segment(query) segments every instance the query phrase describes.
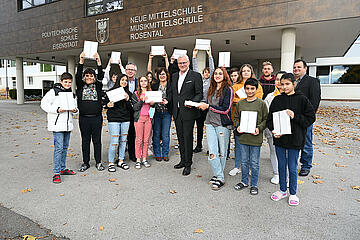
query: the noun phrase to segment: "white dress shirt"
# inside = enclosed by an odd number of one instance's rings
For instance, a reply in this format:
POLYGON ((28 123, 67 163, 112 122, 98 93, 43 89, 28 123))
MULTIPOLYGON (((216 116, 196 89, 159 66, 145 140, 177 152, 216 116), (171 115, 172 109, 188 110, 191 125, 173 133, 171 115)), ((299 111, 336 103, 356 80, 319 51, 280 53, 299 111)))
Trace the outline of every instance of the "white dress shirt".
POLYGON ((182 75, 180 70, 179 72, 178 87, 178 93, 180 93, 183 83, 189 70, 188 68, 187 71, 183 74, 182 75))

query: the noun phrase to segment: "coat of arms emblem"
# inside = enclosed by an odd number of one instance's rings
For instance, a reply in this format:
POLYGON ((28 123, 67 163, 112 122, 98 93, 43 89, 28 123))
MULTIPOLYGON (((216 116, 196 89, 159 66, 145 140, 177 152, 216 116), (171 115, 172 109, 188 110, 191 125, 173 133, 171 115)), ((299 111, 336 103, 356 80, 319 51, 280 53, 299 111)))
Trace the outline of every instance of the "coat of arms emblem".
POLYGON ((109 37, 109 18, 103 18, 105 19, 100 19, 96 20, 96 38, 99 43, 103 43, 107 41, 109 37))

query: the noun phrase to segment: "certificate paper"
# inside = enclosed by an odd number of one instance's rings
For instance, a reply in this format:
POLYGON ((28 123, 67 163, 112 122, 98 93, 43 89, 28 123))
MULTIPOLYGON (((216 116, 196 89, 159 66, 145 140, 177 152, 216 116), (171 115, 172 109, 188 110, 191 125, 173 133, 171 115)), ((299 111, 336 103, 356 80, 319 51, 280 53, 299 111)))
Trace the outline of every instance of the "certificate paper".
POLYGON ((75 100, 72 92, 59 92, 60 101, 60 105, 59 107, 64 110, 71 110, 76 109, 75 100))
POLYGON ((207 39, 196 39, 196 42, 195 49, 200 50, 209 50, 210 48, 211 40, 207 39))
POLYGON ((151 46, 151 54, 154 55, 158 55, 162 56, 164 54, 165 50, 164 46, 151 46))
POLYGON ((274 133, 278 135, 292 134, 291 131, 290 116, 286 113, 286 109, 282 111, 274 112, 273 115, 273 119, 274 133))
POLYGON ((240 132, 249 133, 255 133, 256 126, 257 122, 257 112, 253 111, 241 111, 240 128, 240 132))
POLYGON ((195 102, 188 100, 187 99, 184 103, 185 106, 199 107, 201 104, 202 103, 195 102))
POLYGON ((117 52, 113 51, 111 54, 112 64, 119 64, 119 61, 121 56, 121 52, 117 52))
POLYGON ((123 88, 121 87, 114 89, 107 92, 106 93, 110 101, 115 102, 121 101, 121 100, 125 99, 125 92, 123 88))
POLYGON ((144 96, 149 98, 144 102, 148 103, 153 102, 157 103, 162 102, 162 92, 160 91, 146 91, 144 96))
POLYGON ((246 98, 247 96, 245 92, 245 90, 243 86, 242 88, 235 92, 238 96, 240 98, 246 98))
POLYGON ((174 51, 172 55, 173 58, 178 59, 178 57, 185 55, 187 55, 187 50, 178 49, 174 49, 174 51))
POLYGON ((94 59, 94 57, 93 57, 95 53, 97 53, 98 46, 98 42, 86 41, 85 39, 84 44, 84 48, 83 50, 85 54, 85 58, 92 59, 94 59))
POLYGON ((230 67, 230 52, 219 52, 219 65, 217 66, 221 67, 225 66, 226 67, 230 67))

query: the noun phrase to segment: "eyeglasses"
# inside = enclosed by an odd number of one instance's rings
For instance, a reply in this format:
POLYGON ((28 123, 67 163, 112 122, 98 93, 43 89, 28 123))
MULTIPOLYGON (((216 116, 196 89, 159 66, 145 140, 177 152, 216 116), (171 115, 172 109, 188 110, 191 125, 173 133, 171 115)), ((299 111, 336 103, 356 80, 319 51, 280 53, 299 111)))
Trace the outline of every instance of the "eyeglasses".
POLYGON ((128 71, 137 71, 134 69, 125 69, 128 71))

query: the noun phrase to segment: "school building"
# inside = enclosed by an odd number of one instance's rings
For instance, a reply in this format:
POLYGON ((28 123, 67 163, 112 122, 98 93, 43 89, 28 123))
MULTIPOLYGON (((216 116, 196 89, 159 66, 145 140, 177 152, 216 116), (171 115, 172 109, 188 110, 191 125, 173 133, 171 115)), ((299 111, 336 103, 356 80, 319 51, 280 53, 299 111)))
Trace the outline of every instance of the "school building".
MULTIPOLYGON (((197 39, 210 39, 214 58, 217 64, 218 52, 231 51, 231 66, 240 66, 245 62, 253 65, 259 78, 261 71, 261 63, 265 60, 271 60, 276 71, 280 70, 291 71, 294 59, 301 58, 310 63, 309 74, 324 76, 324 66, 317 62, 319 58, 343 57, 359 36, 360 16, 360 5, 358 0, 264 0, 260 1, 248 0, 206 0, 144 0, 140 1, 114 0, 1 0, 0 5, 0 58, 15 61, 17 100, 18 104, 24 103, 24 88, 26 80, 24 73, 24 63, 55 65, 64 65, 69 72, 74 74, 79 55, 83 49, 84 40, 95 41, 99 43, 98 51, 105 66, 112 51, 121 51, 122 63, 133 62, 138 66, 138 75, 145 73, 150 47, 156 45, 164 45, 169 57, 175 48, 186 49, 190 58, 197 39)), ((328 81, 321 77, 323 97, 339 99, 359 99, 360 82, 359 78, 349 78, 345 81, 332 81, 331 74, 337 69, 336 65, 328 64, 329 68, 328 81)), ((198 58, 200 69, 207 65, 206 51, 200 51, 198 58)), ((345 61, 340 63, 343 73, 356 70, 345 61)), ((161 64, 161 57, 156 57, 153 65, 161 64)), ((358 59, 352 60, 351 65, 359 65, 358 59)), ((86 65, 94 66, 95 62, 87 60, 86 65)))

